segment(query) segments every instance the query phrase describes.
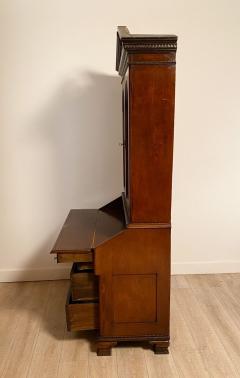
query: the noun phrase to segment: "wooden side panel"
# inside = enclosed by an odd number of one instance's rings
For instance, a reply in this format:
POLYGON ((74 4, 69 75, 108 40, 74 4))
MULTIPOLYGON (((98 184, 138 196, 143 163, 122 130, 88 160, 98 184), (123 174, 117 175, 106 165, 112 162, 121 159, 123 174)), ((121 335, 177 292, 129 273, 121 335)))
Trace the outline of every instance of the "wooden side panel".
MULTIPOLYGON (((149 64, 143 61, 138 64, 135 62, 130 68, 130 158, 129 162, 130 166, 130 196, 131 222, 170 222, 171 216, 171 196, 172 174, 173 140, 174 112, 175 74, 175 63, 164 62, 164 64, 149 64)), ((147 60, 147 54, 143 59, 147 60)))
POLYGON ((103 245, 96 248, 95 255, 95 272, 100 275, 100 335, 104 337, 117 337, 144 336, 151 335, 168 337, 169 333, 169 308, 170 286, 170 229, 126 229, 124 232, 103 245))

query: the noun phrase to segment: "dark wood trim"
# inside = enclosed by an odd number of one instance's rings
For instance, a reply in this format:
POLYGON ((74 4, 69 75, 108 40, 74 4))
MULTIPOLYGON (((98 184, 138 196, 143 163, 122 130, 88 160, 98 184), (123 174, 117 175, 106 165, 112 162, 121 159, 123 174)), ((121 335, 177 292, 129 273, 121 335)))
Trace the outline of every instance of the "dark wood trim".
POLYGON ((123 191, 122 193, 123 209, 124 209, 125 221, 126 225, 128 225, 130 221, 129 220, 129 210, 127 202, 125 193, 123 191))
POLYGON ((128 225, 127 223, 127 228, 140 228, 145 229, 154 228, 154 229, 158 228, 162 229, 163 228, 171 228, 171 223, 129 223, 128 225))
POLYGON ((128 64, 129 66, 140 65, 147 65, 145 66, 150 65, 150 66, 154 65, 159 66, 159 65, 162 66, 160 65, 169 66, 176 65, 176 62, 166 61, 153 61, 155 62, 147 61, 137 61, 135 62, 129 62, 128 64))
POLYGON ((169 345, 169 339, 164 340, 158 337, 156 339, 154 335, 149 337, 129 337, 123 338, 125 337, 109 338, 99 337, 97 343, 97 355, 100 356, 111 356, 112 348, 116 346, 119 342, 130 341, 136 341, 138 342, 143 341, 147 341, 153 349, 155 354, 167 354, 169 353, 168 349, 169 345))
POLYGON ((155 342, 153 341, 165 342, 169 342, 170 338, 170 336, 151 335, 150 333, 150 335, 142 336, 123 336, 109 337, 99 336, 97 340, 100 341, 110 341, 108 342, 115 341, 123 341, 121 342, 128 341, 148 341, 155 342))
POLYGON ((153 35, 135 34, 131 34, 126 26, 119 26, 117 31, 116 68, 120 76, 124 76, 125 74, 128 63, 128 54, 145 53, 175 52, 176 52, 177 48, 177 35, 153 35))
POLYGON ((156 341, 152 340, 154 341, 149 341, 149 344, 152 345, 153 349, 155 354, 169 354, 168 348, 169 346, 169 341, 156 341))
POLYGON ((171 223, 150 223, 152 222, 146 223, 134 223, 130 222, 129 216, 128 213, 128 207, 125 194, 123 191, 122 196, 123 204, 125 219, 127 229, 128 228, 140 228, 145 229, 154 228, 154 229, 158 228, 162 229, 163 228, 171 228, 171 223))
POLYGON ((117 341, 112 341, 108 342, 102 341, 104 342, 99 341, 98 343, 97 341, 97 356, 111 356, 111 351, 112 347, 116 346, 117 345, 117 341))

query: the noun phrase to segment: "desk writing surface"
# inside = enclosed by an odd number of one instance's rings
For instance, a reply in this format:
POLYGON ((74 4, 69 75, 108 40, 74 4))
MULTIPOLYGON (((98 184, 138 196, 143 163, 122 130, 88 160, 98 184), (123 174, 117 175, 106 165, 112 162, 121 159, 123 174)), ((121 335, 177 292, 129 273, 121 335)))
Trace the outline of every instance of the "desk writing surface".
POLYGON ((94 235, 96 219, 98 210, 94 209, 72 209, 69 213, 57 240, 53 248, 51 253, 58 253, 62 252, 67 253, 77 252, 77 253, 81 252, 91 251, 94 235))
POLYGON ((99 209, 72 209, 69 213, 51 253, 83 253, 91 251, 97 246, 108 240, 122 231, 125 227, 124 215, 122 203, 122 199, 118 198, 99 209))

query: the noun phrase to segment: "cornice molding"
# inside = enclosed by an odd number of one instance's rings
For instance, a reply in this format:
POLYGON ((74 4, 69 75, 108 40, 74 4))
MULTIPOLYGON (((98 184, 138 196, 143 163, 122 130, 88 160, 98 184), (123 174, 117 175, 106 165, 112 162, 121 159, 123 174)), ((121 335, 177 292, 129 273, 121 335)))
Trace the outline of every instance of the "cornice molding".
POLYGON ((144 42, 138 43, 140 42, 130 43, 123 43, 123 48, 129 52, 139 50, 153 50, 176 51, 177 47, 177 42, 168 41, 164 41, 160 43, 157 41, 158 42, 154 42, 148 43, 150 42, 142 43, 144 42))
POLYGON ((130 34, 126 26, 119 26, 117 34, 117 46, 116 65, 116 69, 122 77, 125 73, 127 68, 128 62, 128 54, 145 53, 176 52, 177 48, 177 36, 173 35, 152 35, 130 34))

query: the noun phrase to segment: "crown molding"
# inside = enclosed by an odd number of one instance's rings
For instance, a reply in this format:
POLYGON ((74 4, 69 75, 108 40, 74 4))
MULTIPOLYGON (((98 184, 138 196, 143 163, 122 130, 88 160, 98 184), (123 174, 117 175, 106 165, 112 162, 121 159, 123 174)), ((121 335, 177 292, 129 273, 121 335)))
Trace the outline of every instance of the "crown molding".
POLYGON ((119 26, 117 33, 117 44, 116 65, 116 69, 122 77, 124 75, 128 65, 128 54, 145 53, 153 53, 172 52, 176 52, 177 48, 177 35, 149 35, 135 34, 131 34, 126 26, 119 26))

